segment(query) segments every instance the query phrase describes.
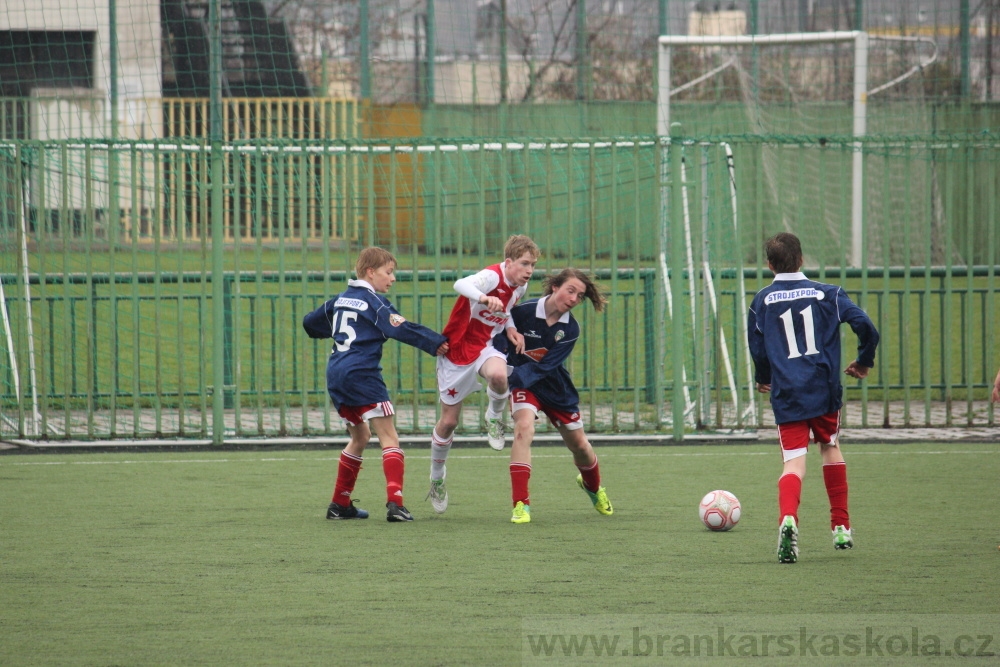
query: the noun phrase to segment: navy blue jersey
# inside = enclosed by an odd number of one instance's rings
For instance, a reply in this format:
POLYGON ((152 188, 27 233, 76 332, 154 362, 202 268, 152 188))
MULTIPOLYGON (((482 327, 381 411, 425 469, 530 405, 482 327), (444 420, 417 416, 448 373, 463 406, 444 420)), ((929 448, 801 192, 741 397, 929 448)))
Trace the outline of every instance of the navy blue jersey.
POLYGON ((310 338, 333 338, 334 342, 327 366, 327 383, 329 393, 335 405, 362 406, 390 400, 382 375, 380 363, 384 341, 392 338, 420 349, 433 355, 446 340, 444 336, 422 325, 405 320, 385 297, 377 293, 365 280, 349 280, 347 289, 304 317, 303 326, 310 338))
POLYGON ((809 280, 801 273, 784 273, 775 275, 774 282, 756 295, 750 306, 747 325, 749 349, 755 365, 755 379, 757 383, 771 385, 770 399, 777 424, 807 419, 839 410, 842 405, 840 323, 848 323, 859 339, 857 362, 869 368, 873 367, 879 335, 869 316, 849 298, 842 288, 809 280))
POLYGON ((547 297, 527 301, 514 307, 511 311, 511 319, 517 331, 524 336, 525 348, 523 353, 517 353, 502 333, 496 338, 506 342, 508 366, 512 368, 507 381, 511 390, 520 388, 529 390, 546 406, 567 412, 578 412, 579 396, 568 371, 563 364, 573 349, 580 334, 580 326, 568 311, 554 325, 548 326, 543 305, 547 297))

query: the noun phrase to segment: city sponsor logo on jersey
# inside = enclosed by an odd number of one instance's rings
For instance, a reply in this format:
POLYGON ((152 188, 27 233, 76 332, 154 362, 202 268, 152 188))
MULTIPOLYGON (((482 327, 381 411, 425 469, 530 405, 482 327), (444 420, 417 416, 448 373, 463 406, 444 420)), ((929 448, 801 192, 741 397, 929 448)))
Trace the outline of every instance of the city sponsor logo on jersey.
POLYGON ((777 291, 768 294, 765 298, 765 304, 769 304, 804 299, 810 299, 823 300, 825 296, 822 291, 811 288, 805 288, 801 289, 777 291))
POLYGON ((389 323, 394 327, 398 327, 406 321, 402 315, 396 313, 392 313, 389 317, 389 323))
POLYGON ((505 312, 496 313, 485 308, 477 311, 475 314, 478 319, 491 324, 504 324, 508 321, 509 317, 505 312))
POLYGON ((524 337, 537 338, 541 338, 542 336, 538 334, 533 330, 530 330, 522 335, 526 336, 524 337))
POLYGON ((368 303, 363 300, 345 297, 339 297, 335 303, 334 308, 348 308, 360 311, 364 311, 368 309, 368 303))
POLYGON ((543 347, 530 350, 525 350, 524 355, 527 356, 537 362, 539 362, 542 360, 549 350, 543 347))
POLYGON ((565 331, 561 329, 555 333, 554 338, 555 342, 557 342, 557 343, 565 337, 565 331))

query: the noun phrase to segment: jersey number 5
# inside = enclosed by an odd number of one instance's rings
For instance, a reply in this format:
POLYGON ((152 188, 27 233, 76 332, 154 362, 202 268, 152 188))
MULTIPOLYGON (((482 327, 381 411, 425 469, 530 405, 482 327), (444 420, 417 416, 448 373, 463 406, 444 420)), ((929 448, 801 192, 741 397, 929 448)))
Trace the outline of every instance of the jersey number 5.
MULTIPOLYGON (((810 305, 799 313, 802 317, 803 321, 806 347, 805 355, 812 355, 819 354, 816 343, 812 306, 810 305)), ((792 310, 790 308, 780 315, 780 319, 782 320, 788 345, 789 353, 788 358, 793 359, 803 356, 798 347, 796 339, 792 310)))
POLYGON ((335 347, 337 351, 342 352, 348 351, 352 342, 356 339, 357 335, 351 324, 357 319, 358 313, 353 311, 346 311, 342 310, 335 312, 332 324, 332 329, 335 337, 337 333, 343 333, 346 337, 343 343, 335 342, 335 347))

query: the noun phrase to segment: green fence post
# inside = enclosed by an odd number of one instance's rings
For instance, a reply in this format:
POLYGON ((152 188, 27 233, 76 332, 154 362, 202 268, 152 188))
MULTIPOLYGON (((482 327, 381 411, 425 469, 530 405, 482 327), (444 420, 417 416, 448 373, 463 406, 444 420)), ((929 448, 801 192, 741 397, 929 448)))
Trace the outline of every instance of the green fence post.
POLYGON ((93 272, 94 242, 96 218, 93 182, 94 169, 93 164, 93 148, 88 145, 84 152, 85 173, 88 183, 84 195, 84 226, 85 274, 88 288, 86 321, 87 329, 86 365, 87 377, 85 383, 87 414, 87 437, 93 439, 95 426, 95 396, 97 385, 96 301, 96 291, 93 272))
POLYGON ((654 325, 656 299, 655 294, 655 273, 650 273, 642 276, 643 293, 645 365, 645 399, 647 403, 656 403, 656 372, 657 358, 655 341, 657 336, 654 325))
POLYGON ((233 289, 234 275, 226 274, 222 280, 223 288, 222 292, 223 312, 223 375, 224 407, 231 410, 234 406, 234 375, 233 352, 234 343, 233 338, 234 334, 233 319, 233 289))
POLYGON ((222 151, 222 79, 225 75, 222 70, 222 21, 219 13, 219 2, 210 2, 208 15, 209 35, 209 83, 211 96, 210 109, 210 133, 212 141, 211 160, 211 212, 209 218, 212 230, 212 444, 221 445, 225 434, 225 399, 224 390, 226 379, 224 358, 226 349, 224 335, 226 318, 223 304, 224 268, 222 249, 225 239, 223 224, 223 171, 226 163, 222 151))

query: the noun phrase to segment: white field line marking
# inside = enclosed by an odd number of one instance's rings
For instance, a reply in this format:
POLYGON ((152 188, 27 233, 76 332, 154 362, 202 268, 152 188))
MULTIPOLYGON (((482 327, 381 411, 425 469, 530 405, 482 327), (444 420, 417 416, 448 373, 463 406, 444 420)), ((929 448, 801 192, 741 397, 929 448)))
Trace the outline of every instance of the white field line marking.
MULTIPOLYGON (((110 461, 75 461, 71 460, 51 461, 6 462, 0 459, 0 467, 75 465, 120 465, 143 464, 195 464, 277 462, 294 462, 339 461, 339 457, 304 458, 288 457, 277 458, 273 457, 254 459, 179 459, 175 460, 149 459, 110 461)), ((655 458, 666 457, 775 456, 775 451, 743 452, 664 452, 624 454, 605 450, 600 453, 600 458, 655 458)), ((965 455, 1000 454, 1000 448, 978 450, 879 451, 864 451, 850 450, 849 456, 872 455, 965 455)), ((456 454, 449 456, 449 460, 494 459, 507 459, 501 454, 465 455, 456 454)), ((565 458, 569 453, 551 454, 533 454, 531 458, 565 458)), ((430 455, 407 454, 406 458, 412 460, 430 460, 430 455)), ((373 459, 379 455, 375 454, 366 458, 373 459)))

